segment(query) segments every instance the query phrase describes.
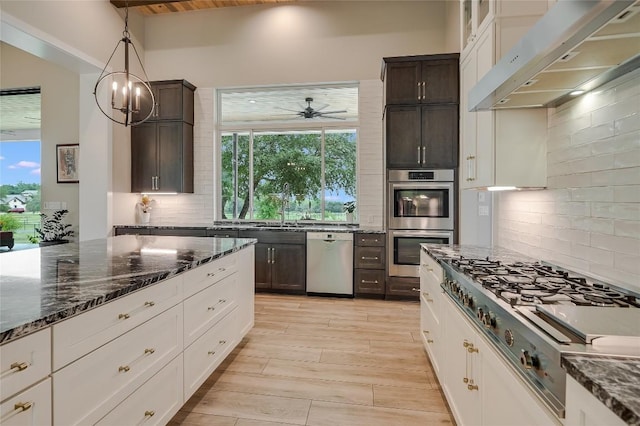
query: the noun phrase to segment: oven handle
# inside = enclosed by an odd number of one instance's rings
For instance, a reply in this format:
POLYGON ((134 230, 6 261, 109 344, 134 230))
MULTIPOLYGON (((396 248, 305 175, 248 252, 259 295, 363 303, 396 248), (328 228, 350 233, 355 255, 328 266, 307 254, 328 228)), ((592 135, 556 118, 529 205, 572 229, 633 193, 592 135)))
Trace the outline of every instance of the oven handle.
POLYGON ((452 239, 453 237, 453 231, 422 231, 424 230, 416 231, 404 231, 390 230, 390 235, 393 237, 446 237, 452 239))

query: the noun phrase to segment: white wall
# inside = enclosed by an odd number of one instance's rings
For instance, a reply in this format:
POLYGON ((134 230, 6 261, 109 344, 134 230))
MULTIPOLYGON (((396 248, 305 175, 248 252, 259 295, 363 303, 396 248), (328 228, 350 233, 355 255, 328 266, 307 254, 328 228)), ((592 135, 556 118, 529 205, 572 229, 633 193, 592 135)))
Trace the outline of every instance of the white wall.
MULTIPOLYGON (((197 86, 194 154, 196 187, 194 193, 175 196, 156 196, 151 223, 167 223, 210 224, 214 216, 212 210, 215 186, 213 165, 215 160, 214 143, 215 126, 213 120, 214 88, 226 87, 340 81, 360 81, 359 109, 360 113, 358 167, 358 215, 361 226, 380 229, 384 226, 383 206, 384 182, 381 66, 383 57, 449 52, 447 42, 457 45, 458 30, 452 31, 445 26, 454 13, 443 1, 413 2, 347 1, 343 2, 308 2, 292 5, 227 8, 148 17, 145 24, 146 66, 151 79, 186 79, 197 86)), ((133 220, 135 200, 122 194, 117 223, 129 223, 133 220)), ((114 164, 114 174, 130 173, 126 170, 115 171, 118 166, 114 164)))
MULTIPOLYGON (((79 143, 78 128, 78 74, 29 54, 4 43, 0 43, 0 76, 0 88, 4 89, 41 86, 41 190, 42 202, 56 201, 65 203, 69 212, 64 221, 71 224, 77 236, 79 225, 79 202, 78 183, 58 184, 56 172, 56 144, 70 144, 79 143)), ((47 210, 41 210, 45 213, 52 214, 47 210)))
POLYGON ((640 292, 640 71, 636 71, 633 79, 623 77, 594 92, 549 112, 548 147, 548 189, 543 191, 501 193, 498 197, 498 215, 495 221, 498 228, 498 245, 513 249, 543 260, 564 265, 608 279, 640 292))

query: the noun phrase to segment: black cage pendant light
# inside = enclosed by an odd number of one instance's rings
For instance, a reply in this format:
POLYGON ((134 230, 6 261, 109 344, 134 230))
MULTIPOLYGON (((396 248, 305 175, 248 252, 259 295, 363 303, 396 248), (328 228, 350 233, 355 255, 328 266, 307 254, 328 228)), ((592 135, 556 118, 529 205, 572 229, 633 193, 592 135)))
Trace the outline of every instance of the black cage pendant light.
POLYGON ((122 39, 118 42, 97 81, 94 90, 94 95, 98 106, 104 115, 114 122, 128 126, 134 126, 147 120, 153 114, 155 106, 155 99, 145 70, 134 44, 131 40, 128 28, 128 2, 125 2, 125 26, 122 39), (122 43, 124 47, 124 71, 106 72, 113 57, 122 43), (104 85, 111 83, 110 107, 105 111, 98 98, 98 94, 104 85), (144 76, 144 80, 130 72, 129 51, 131 45, 144 76))

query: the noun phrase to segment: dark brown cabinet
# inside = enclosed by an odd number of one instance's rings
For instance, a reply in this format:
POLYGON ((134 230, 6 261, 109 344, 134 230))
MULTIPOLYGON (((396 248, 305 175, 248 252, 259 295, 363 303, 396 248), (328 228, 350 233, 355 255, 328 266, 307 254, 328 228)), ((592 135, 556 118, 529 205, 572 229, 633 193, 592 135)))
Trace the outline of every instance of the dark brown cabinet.
POLYGON ((304 294, 306 290, 306 236, 305 232, 269 231, 239 231, 239 238, 254 238, 258 239, 255 249, 255 281, 256 291, 266 291, 286 293, 304 294))
POLYGON ((458 164, 458 120, 459 113, 457 104, 444 104, 442 105, 418 105, 388 106, 386 113, 386 131, 387 167, 400 169, 417 168, 455 168, 458 164))
MULTIPOLYGON (((156 107, 152 115, 149 120, 153 121, 162 120, 179 120, 194 125, 194 94, 196 87, 185 80, 166 80, 150 82, 151 88, 154 95, 156 107)), ((141 100, 141 105, 140 109, 141 113, 149 112, 151 99, 143 97, 141 100)), ((138 116, 134 113, 134 120, 140 120, 145 117, 138 116)))
MULTIPOLYGON (((194 86, 184 80, 150 82, 156 99, 156 109, 153 115, 147 122, 131 127, 131 192, 166 192, 193 193, 193 134, 194 112, 194 86)), ((141 111, 148 111, 149 99, 142 98, 141 111)))
POLYGON ((459 56, 455 54, 417 56, 385 58, 385 105, 447 103, 457 103, 459 98, 459 56))
POLYGON ((388 277, 387 280, 386 299, 401 299, 418 300, 420 291, 420 282, 419 278, 411 277, 392 277, 388 277))
POLYGON ((354 256, 354 290, 356 296, 367 296, 372 295, 383 297, 385 293, 385 238, 383 234, 378 234, 356 233, 355 237, 354 256))

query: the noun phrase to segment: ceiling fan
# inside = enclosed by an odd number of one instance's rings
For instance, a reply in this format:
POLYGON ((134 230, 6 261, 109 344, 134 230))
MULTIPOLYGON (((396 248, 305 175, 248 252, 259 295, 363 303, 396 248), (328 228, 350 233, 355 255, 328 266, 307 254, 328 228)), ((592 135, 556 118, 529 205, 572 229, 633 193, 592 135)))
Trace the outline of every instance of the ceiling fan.
POLYGON ((315 109, 311 106, 314 98, 308 97, 304 99, 307 103, 307 107, 303 107, 302 111, 293 110, 285 108, 277 107, 277 108, 282 110, 294 112, 298 116, 307 119, 311 119, 320 117, 334 119, 344 120, 347 118, 335 116, 331 114, 347 113, 347 110, 321 111, 329 106, 328 104, 315 109))

